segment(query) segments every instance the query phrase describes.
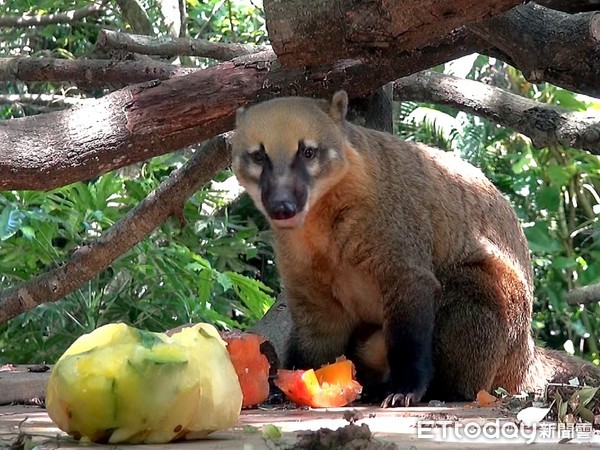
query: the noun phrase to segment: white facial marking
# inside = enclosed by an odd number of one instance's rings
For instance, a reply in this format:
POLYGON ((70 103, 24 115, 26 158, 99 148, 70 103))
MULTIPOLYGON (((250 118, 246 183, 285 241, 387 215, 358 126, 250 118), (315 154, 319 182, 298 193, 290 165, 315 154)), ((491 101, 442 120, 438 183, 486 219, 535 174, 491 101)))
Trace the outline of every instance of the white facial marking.
POLYGON ((303 141, 305 146, 307 147, 316 148, 314 149, 318 148, 318 146, 317 142, 309 139, 306 139, 303 141))
POLYGON ((254 178, 258 180, 261 176, 262 171, 262 167, 258 164, 252 163, 253 164, 249 164, 246 168, 246 171, 249 176, 254 178))
POLYGON ((251 153, 260 150, 261 146, 260 144, 255 144, 247 149, 248 152, 251 153))
POLYGON ((335 149, 331 148, 330 147, 327 151, 328 159, 334 159, 332 160, 339 159, 339 155, 337 151, 335 149))

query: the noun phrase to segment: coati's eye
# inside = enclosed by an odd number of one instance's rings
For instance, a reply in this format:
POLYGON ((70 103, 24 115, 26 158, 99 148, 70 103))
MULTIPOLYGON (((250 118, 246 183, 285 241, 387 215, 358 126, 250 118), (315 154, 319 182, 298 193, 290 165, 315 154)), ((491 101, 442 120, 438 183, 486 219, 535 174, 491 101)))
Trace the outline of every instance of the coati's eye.
POLYGON ((299 153, 306 159, 312 159, 316 156, 317 150, 317 148, 311 145, 306 145, 304 141, 299 141, 298 148, 299 153))
POLYGON ((251 152, 250 155, 251 159, 252 158, 253 162, 259 165, 262 165, 266 157, 266 155, 263 144, 260 148, 261 149, 251 152))

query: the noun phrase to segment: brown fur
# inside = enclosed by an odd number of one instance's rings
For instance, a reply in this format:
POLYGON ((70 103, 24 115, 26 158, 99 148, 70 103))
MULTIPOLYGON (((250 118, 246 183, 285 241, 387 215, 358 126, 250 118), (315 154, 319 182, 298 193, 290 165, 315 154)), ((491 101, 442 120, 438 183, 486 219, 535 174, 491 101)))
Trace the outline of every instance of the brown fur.
POLYGON ((439 398, 473 399, 478 391, 503 387, 512 392, 542 388, 545 382, 561 374, 572 373, 583 362, 559 353, 534 348, 530 327, 533 296, 532 273, 526 241, 515 213, 497 189, 477 169, 451 154, 400 140, 390 135, 345 123, 346 94, 338 92, 331 103, 295 98, 273 100, 240 112, 233 147, 233 171, 264 213, 260 195, 261 170, 249 165, 245 153, 262 145, 274 168, 296 177, 288 168, 298 151, 298 140, 308 139, 319 144, 320 159, 305 162, 311 176, 308 182, 309 195, 302 224, 290 228, 272 227, 279 272, 288 297, 294 325, 287 365, 313 367, 329 362, 344 353, 356 360, 362 382, 380 381, 391 375, 391 404, 407 404, 420 399, 426 391, 439 398))

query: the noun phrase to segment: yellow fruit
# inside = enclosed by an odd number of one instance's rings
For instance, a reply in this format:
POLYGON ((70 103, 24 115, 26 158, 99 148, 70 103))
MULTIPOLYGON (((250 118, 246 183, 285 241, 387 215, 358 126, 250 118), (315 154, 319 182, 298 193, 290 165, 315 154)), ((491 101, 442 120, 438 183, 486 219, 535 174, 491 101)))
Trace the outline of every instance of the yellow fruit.
POLYGON ((164 443, 175 439, 204 437, 211 432, 233 426, 237 423, 242 403, 242 391, 224 342, 211 324, 200 324, 184 329, 170 337, 164 334, 144 331, 122 324, 109 324, 77 339, 54 366, 47 386, 46 405, 49 415, 58 427, 76 438, 86 437, 94 442, 123 443, 164 443))

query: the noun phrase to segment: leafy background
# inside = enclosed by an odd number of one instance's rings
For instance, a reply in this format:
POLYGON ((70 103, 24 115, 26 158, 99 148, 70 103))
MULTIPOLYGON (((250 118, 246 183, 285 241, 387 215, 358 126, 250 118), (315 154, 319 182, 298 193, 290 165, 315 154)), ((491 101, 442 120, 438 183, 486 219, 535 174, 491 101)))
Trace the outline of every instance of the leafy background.
MULTIPOLYGON (((47 303, 0 326, 0 363, 54 362, 76 337, 106 323, 123 320, 138 327, 158 331, 191 321, 208 321, 222 328, 248 327, 266 312, 279 288, 267 226, 246 196, 237 197, 235 179, 225 170, 185 203, 185 226, 171 219, 78 291, 51 305, 47 303)), ((536 297, 533 330, 540 344, 564 349, 598 361, 599 304, 570 308, 565 301, 569 288, 600 282, 600 159, 584 152, 562 147, 535 149, 527 138, 481 118, 441 106, 403 102, 395 105, 396 132, 405 139, 422 141, 459 154, 483 170, 509 200, 521 218, 532 253, 536 279, 536 297)), ((7 289, 64 261, 79 246, 99 236, 164 180, 172 170, 185 162, 190 150, 186 150, 157 158, 89 180, 46 192, 18 191, 0 192, 0 286, 7 289)), ((49 56, 72 59, 90 56, 100 27, 131 31, 116 7, 107 14, 71 25, 65 24, 26 29, 0 28, 0 56, 49 56)), ((264 43, 267 39, 260 1, 188 0, 187 36, 223 42, 264 43)), ((599 102, 547 84, 530 85, 514 67, 477 54, 435 69, 492 84, 527 97, 577 111, 600 108, 599 102)), ((104 95, 108 90, 87 90, 60 83, 15 83, 0 84, 0 94, 52 94, 75 98, 104 95)), ((0 5, 0 15, 62 11, 84 6, 88 2, 7 0, 0 5)), ((34 103, 4 100, 0 104, 0 118, 6 119, 45 112, 60 108, 60 102, 34 103)), ((155 35, 164 35, 167 29, 157 1, 141 1, 152 21, 155 35)), ((203 67, 215 63, 202 58, 180 58, 187 65, 203 67)))

